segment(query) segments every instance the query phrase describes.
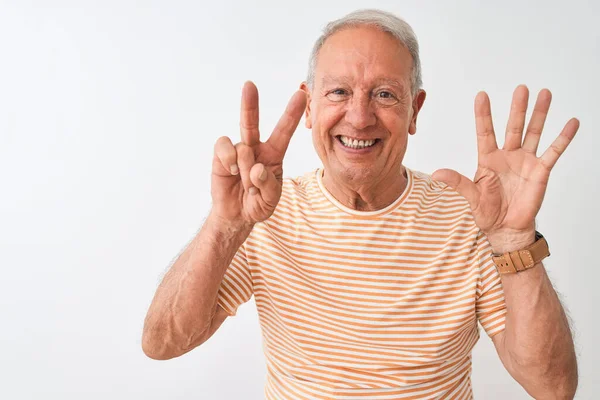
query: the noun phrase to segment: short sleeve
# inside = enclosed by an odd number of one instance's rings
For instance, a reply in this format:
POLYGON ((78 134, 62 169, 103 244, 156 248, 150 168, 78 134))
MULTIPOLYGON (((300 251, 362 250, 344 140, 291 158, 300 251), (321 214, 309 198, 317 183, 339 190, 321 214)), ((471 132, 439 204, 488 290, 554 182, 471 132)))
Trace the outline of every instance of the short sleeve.
POLYGON ((235 315, 239 306, 249 300, 253 293, 253 286, 245 249, 245 242, 238 250, 235 255, 226 271, 218 292, 218 296, 217 303, 231 316, 235 315))
POLYGON ((500 276, 492 260, 492 249, 486 236, 480 231, 477 238, 477 250, 480 273, 477 287, 476 314, 477 318, 489 337, 492 337, 505 329, 506 306, 500 276))

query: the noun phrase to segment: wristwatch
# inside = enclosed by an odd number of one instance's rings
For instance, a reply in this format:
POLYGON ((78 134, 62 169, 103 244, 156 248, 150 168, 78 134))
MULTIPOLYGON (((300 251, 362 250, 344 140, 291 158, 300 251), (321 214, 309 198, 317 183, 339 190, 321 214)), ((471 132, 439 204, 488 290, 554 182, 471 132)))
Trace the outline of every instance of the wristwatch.
POLYGON ((531 245, 524 249, 505 253, 503 254, 492 254, 492 258, 500 274, 512 273, 517 273, 529 269, 533 267, 542 260, 550 255, 548 244, 542 234, 536 231, 535 242, 531 245))

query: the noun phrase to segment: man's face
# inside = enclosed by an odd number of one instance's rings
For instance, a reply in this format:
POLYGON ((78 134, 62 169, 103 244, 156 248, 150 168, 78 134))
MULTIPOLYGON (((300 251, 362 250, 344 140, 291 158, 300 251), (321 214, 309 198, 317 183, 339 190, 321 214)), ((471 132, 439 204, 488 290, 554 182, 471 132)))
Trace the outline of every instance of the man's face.
MULTIPOLYGON (((373 183, 398 174, 406 150, 408 134, 416 133, 416 118, 425 98, 425 94, 422 90, 414 99, 411 93, 412 58, 408 50, 390 35, 376 28, 364 26, 343 29, 329 37, 320 50, 315 71, 313 88, 310 92, 306 115, 306 127, 313 131, 313 142, 327 174, 358 184, 373 183)), ((303 84, 304 90, 308 91, 307 86, 303 84)))

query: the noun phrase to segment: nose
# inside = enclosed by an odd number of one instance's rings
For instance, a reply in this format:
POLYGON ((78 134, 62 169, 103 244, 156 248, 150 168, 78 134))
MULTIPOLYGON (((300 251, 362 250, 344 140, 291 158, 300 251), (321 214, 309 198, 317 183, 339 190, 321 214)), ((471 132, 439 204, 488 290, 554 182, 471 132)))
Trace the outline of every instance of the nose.
POLYGON ((347 104, 345 116, 346 121, 356 129, 361 130, 373 125, 376 123, 376 118, 369 96, 365 94, 353 95, 351 99, 347 104))

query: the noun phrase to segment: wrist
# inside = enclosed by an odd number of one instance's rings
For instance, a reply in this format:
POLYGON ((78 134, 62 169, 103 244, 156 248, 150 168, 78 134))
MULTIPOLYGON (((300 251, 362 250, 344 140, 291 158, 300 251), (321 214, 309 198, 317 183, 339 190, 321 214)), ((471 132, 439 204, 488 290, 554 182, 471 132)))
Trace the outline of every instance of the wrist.
POLYGON ((535 242, 536 238, 536 232, 534 227, 523 231, 509 230, 511 229, 498 231, 487 234, 486 235, 491 246, 493 254, 502 254, 523 249, 535 242))
POLYGON ((241 218, 231 219, 222 217, 212 210, 206 220, 206 224, 213 230, 219 231, 229 236, 233 236, 239 234, 246 236, 250 233, 254 226, 254 223, 247 222, 241 218))

